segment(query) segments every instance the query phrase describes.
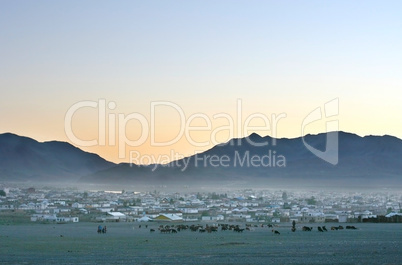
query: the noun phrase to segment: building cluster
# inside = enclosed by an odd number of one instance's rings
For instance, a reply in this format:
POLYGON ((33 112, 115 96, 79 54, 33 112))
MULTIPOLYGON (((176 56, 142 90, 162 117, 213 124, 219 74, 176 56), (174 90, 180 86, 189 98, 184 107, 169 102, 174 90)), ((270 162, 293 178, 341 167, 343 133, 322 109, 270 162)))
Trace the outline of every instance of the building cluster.
POLYGON ((28 188, 10 187, 0 184, 0 215, 5 212, 14 212, 25 213, 30 220, 36 222, 105 222, 109 221, 134 222, 165 221, 196 222, 237 222, 288 223, 294 221, 298 223, 351 222, 384 221, 401 220, 402 216, 401 209, 402 194, 397 192, 348 192, 277 190, 254 190, 250 189, 234 190, 219 193, 215 192, 177 192, 171 193, 160 190, 146 192, 124 191, 82 191, 74 189, 28 188))

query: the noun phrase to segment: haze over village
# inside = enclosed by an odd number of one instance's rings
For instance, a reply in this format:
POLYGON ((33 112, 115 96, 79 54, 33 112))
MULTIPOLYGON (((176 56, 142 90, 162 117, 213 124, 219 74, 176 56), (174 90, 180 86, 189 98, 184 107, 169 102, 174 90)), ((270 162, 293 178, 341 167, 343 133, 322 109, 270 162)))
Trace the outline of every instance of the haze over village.
POLYGON ((402 198, 401 192, 397 190, 365 191, 331 191, 325 190, 319 191, 283 190, 279 189, 265 190, 244 189, 215 192, 200 191, 196 192, 190 192, 188 187, 183 187, 175 192, 169 192, 163 187, 157 187, 152 191, 145 192, 124 190, 119 191, 95 190, 79 190, 75 188, 21 188, 2 184, 0 188, 4 191, 0 196, 0 215, 5 216, 4 211, 12 210, 16 217, 4 219, 3 223, 12 222, 20 222, 29 217, 32 222, 53 223, 80 222, 185 222, 209 222, 213 223, 224 222, 259 223, 265 224, 297 222, 295 223, 319 223, 392 222, 401 221, 402 217, 400 202, 402 198))

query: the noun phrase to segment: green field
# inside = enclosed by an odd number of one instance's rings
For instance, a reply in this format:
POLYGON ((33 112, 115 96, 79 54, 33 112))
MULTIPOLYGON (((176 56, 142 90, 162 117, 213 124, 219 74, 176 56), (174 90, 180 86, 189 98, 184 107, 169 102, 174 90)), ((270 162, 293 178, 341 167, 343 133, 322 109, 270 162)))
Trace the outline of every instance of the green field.
POLYGON ((240 233, 229 231, 221 231, 209 234, 189 231, 182 231, 175 234, 163 234, 158 231, 150 234, 149 228, 157 229, 160 224, 154 223, 148 224, 148 230, 142 222, 142 229, 138 228, 139 223, 107 223, 108 234, 96 234, 97 223, 74 223, 70 224, 56 224, 0 225, 0 264, 185 264, 402 264, 402 224, 354 224, 359 230, 349 230, 331 231, 320 233, 315 229, 311 232, 302 232, 299 228, 295 233, 291 233, 289 225, 276 228, 282 234, 274 235, 269 228, 255 228, 251 231, 240 233))

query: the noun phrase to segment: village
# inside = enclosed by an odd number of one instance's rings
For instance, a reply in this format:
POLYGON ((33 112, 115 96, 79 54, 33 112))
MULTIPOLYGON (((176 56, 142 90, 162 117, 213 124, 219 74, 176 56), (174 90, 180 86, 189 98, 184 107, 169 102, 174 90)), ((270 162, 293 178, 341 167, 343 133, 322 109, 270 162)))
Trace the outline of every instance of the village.
POLYGON ((98 190, 79 190, 75 188, 55 189, 45 188, 22 188, 4 184, 0 184, 0 223, 30 222, 51 223, 88 222, 184 222, 267 223, 271 224, 288 223, 325 223, 329 222, 340 223, 371 222, 402 222, 402 214, 401 207, 402 195, 398 192, 385 191, 381 192, 346 192, 275 190, 257 190, 249 189, 229 190, 225 192, 167 192, 162 189, 144 192, 123 190, 116 191, 98 190))

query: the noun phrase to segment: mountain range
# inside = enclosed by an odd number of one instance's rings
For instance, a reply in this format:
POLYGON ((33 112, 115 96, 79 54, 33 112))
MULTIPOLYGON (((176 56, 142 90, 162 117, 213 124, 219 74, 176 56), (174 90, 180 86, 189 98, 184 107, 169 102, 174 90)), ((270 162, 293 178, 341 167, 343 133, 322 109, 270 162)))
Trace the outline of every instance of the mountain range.
POLYGON ((127 163, 114 164, 95 154, 85 152, 67 143, 54 141, 41 143, 29 138, 8 133, 0 134, 0 180, 27 181, 65 181, 81 183, 122 184, 193 184, 230 182, 249 183, 272 183, 283 184, 290 183, 298 185, 317 183, 324 185, 335 185, 339 187, 348 185, 361 186, 393 186, 402 184, 402 140, 392 136, 369 136, 361 137, 352 133, 340 132, 330 132, 289 139, 285 138, 277 139, 268 136, 262 137, 257 134, 252 134, 247 137, 235 139, 215 146, 207 151, 162 165, 131 165, 127 163), (325 152, 327 138, 335 135, 337 139, 336 150, 329 150, 338 157, 337 163, 329 163, 319 158, 308 149, 306 145, 325 152))
POLYGON ((75 182, 83 176, 115 166, 115 164, 108 161, 95 154, 85 152, 66 142, 53 141, 41 143, 33 139, 9 133, 0 134, 0 180, 17 181, 52 181, 75 182))

